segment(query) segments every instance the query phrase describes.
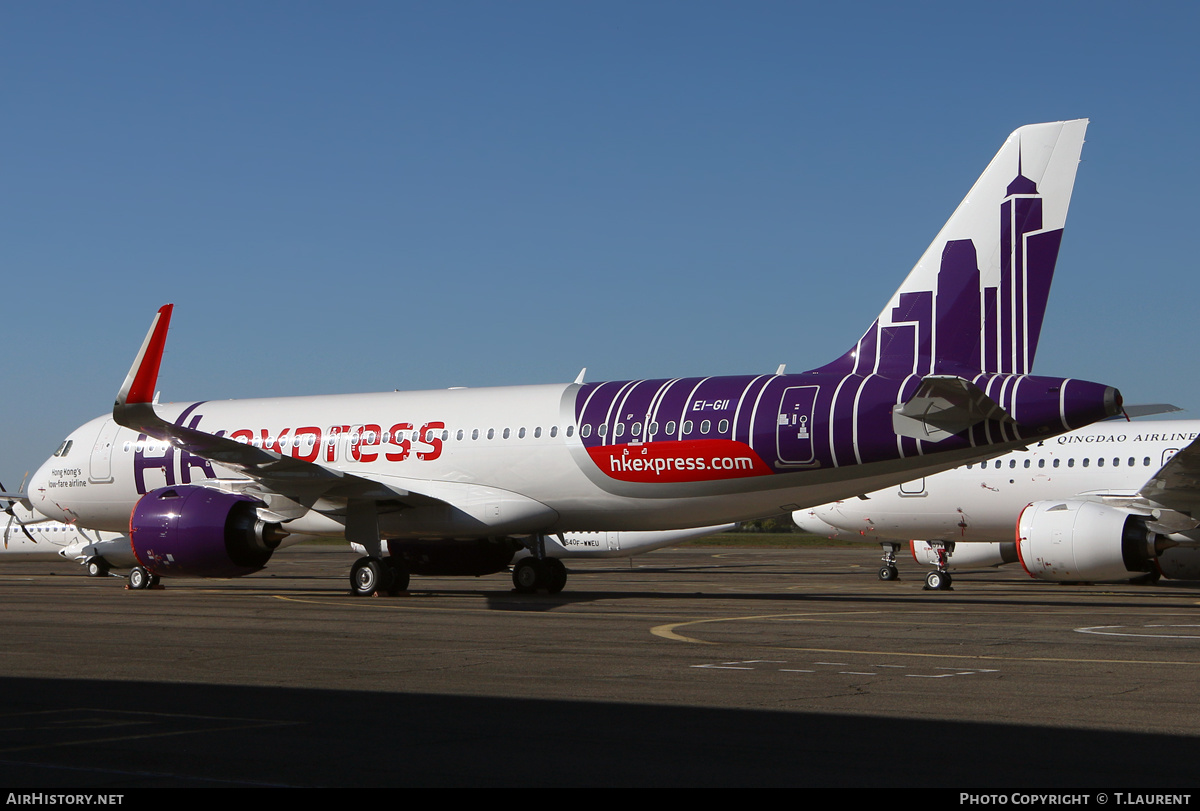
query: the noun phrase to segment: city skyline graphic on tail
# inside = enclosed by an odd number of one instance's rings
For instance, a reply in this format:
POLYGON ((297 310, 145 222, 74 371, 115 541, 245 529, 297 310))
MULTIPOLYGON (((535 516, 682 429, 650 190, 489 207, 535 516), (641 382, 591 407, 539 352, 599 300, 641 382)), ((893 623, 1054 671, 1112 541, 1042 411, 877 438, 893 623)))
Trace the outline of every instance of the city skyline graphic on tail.
MULTIPOLYGON (((152 400, 173 307, 159 310, 111 413, 77 430, 31 480, 30 502, 50 518, 130 531, 134 548, 153 535, 155 550, 145 549, 148 570, 186 574, 233 569, 215 538, 235 513, 254 544, 270 546, 280 534, 333 535, 363 546, 369 562, 403 558, 403 543, 427 540, 504 542, 526 547, 541 561, 548 537, 569 531, 673 530, 759 518, 841 498, 998 453, 1120 413, 1120 395, 1110 386, 1073 379, 1030 375, 1087 123, 1083 120, 1024 126, 1011 135, 872 325, 845 355, 809 372, 588 383, 429 391, 158 404, 152 400), (190 529, 148 530, 172 513, 166 499, 186 501, 190 529)), ((259 549, 238 572, 266 563, 259 549)))
MULTIPOLYGON (((809 374, 612 382, 586 385, 577 399, 577 418, 582 425, 604 425, 606 433, 583 438, 598 467, 616 478, 642 482, 664 481, 663 465, 648 459, 635 469, 625 446, 610 444, 621 425, 673 427, 680 432, 688 416, 729 423, 735 443, 707 444, 713 458, 737 458, 741 440, 756 452, 742 459, 732 475, 749 476, 805 467, 829 468, 872 459, 906 458, 925 453, 922 443, 943 441, 939 449, 982 445, 1036 434, 1051 426, 1065 431, 1098 418, 1086 405, 1098 396, 1094 383, 1030 377, 1062 235, 1079 152, 1062 142, 1081 144, 1086 121, 1041 126, 1063 130, 1050 139, 1021 131, 1013 134, 881 315, 848 353, 809 374), (887 420, 885 412, 916 397, 914 407, 887 420), (1051 192, 1048 200, 1027 172, 1035 175, 1051 192), (773 437, 762 429, 768 422, 778 427, 773 437), (978 203, 1000 200, 990 212, 978 203)), ((704 479, 710 471, 705 467, 665 471, 675 480, 704 479)))

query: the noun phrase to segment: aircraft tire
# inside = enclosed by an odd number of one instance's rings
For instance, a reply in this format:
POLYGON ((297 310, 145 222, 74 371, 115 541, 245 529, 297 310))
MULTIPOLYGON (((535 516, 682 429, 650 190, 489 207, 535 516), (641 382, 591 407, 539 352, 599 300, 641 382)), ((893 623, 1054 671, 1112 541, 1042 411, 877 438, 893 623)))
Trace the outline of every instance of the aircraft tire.
POLYGON ((109 575, 109 566, 107 562, 101 558, 91 558, 86 564, 86 570, 89 577, 103 577, 109 575))
POLYGON ((927 574, 925 588, 927 590, 949 590, 951 586, 951 577, 948 572, 932 571, 927 574))
POLYGON ((131 590, 143 590, 149 588, 150 584, 150 577, 148 572, 143 568, 139 566, 134 566, 130 571, 128 575, 128 585, 131 590))
POLYGON ((380 591, 386 592, 393 578, 389 577, 391 570, 382 560, 368 556, 358 559, 352 567, 350 575, 351 589, 353 594, 357 596, 371 596, 380 591))
POLYGON ((543 563, 546 577, 545 580, 545 585, 549 594, 556 594, 561 592, 566 584, 568 575, 566 568, 562 561, 556 558, 548 558, 543 563))
POLYGON ((882 581, 895 581, 899 579, 898 569, 894 566, 888 565, 880 568, 878 572, 878 578, 882 581))
POLYGON ((408 590, 410 583, 410 573, 405 565, 399 558, 393 557, 389 557, 384 560, 391 575, 391 582, 386 592, 391 596, 394 596, 408 590))
POLYGON ((546 579, 544 565, 535 558, 523 558, 514 566, 512 577, 514 588, 518 593, 529 594, 535 593, 539 588, 543 586, 546 579))

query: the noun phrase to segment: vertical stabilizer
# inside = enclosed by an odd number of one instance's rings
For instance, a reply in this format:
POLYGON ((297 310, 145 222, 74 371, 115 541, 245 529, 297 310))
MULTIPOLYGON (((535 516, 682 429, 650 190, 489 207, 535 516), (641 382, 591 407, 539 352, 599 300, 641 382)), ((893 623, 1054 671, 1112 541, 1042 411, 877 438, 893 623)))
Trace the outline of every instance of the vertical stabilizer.
POLYGON ((967 376, 981 372, 1025 374, 1031 371, 1088 120, 1027 125, 1012 133, 876 320, 852 350, 825 369, 842 373, 926 376, 932 374, 967 376))

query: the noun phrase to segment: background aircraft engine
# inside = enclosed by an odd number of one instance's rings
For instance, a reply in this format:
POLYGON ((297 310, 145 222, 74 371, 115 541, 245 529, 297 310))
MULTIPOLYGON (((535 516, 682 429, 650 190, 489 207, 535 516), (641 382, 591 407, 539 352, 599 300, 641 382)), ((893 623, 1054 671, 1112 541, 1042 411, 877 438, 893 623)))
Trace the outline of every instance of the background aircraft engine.
POLYGON ((1048 581, 1127 580, 1152 571, 1158 536, 1147 528, 1141 517, 1095 502, 1068 500, 1036 502, 1026 506, 1018 519, 1017 538, 1021 564, 1032 577, 1048 581))
POLYGON ((250 497, 194 486, 163 487, 148 493, 139 500, 131 516, 131 545, 140 564, 151 574, 165 576, 223 577, 244 575, 261 570, 287 533, 277 524, 268 524, 258 519, 256 509, 263 503, 250 497))
POLYGON ((493 541, 486 539, 453 541, 449 540, 388 540, 387 544, 391 556, 403 561, 411 573, 422 575, 447 576, 479 576, 491 574, 505 570, 512 561, 515 554, 522 547, 515 541, 506 538, 493 541))

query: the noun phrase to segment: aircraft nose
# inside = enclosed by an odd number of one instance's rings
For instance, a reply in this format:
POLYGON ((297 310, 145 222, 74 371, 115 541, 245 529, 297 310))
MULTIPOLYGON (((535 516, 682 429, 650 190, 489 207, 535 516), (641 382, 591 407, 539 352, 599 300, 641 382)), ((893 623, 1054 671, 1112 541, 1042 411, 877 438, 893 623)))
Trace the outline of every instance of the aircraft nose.
POLYGON ((816 509, 797 510, 793 514, 793 520, 797 526, 806 532, 817 535, 821 535, 828 534, 832 529, 829 525, 816 515, 816 509))
POLYGON ((61 512, 49 497, 49 488, 53 458, 43 463, 28 481, 26 491, 33 509, 42 515, 53 520, 61 520, 63 516, 61 512))

